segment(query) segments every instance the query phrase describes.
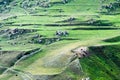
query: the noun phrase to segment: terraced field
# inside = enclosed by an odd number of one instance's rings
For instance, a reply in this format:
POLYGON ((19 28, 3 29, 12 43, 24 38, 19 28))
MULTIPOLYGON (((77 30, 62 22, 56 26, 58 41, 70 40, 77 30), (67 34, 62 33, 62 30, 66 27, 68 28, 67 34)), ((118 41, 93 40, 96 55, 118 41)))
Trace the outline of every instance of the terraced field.
MULTIPOLYGON (((98 0, 68 0, 65 4, 64 0, 51 0, 48 7, 48 2, 43 5, 35 5, 35 1, 30 0, 26 1, 20 0, 11 0, 8 4, 4 4, 3 8, 1 8, 3 4, 2 0, 0 2, 0 9, 2 10, 7 5, 7 9, 3 10, 0 14, 0 80, 120 80, 120 28, 120 6, 118 6, 116 10, 109 12, 103 8, 101 9, 102 6, 112 4, 116 2, 116 0, 102 0, 102 2, 98 0), (10 7, 10 11, 7 11, 8 7, 10 7)), ((120 5, 119 0, 116 4, 120 5)), ((37 3, 41 1, 36 0, 37 3)))

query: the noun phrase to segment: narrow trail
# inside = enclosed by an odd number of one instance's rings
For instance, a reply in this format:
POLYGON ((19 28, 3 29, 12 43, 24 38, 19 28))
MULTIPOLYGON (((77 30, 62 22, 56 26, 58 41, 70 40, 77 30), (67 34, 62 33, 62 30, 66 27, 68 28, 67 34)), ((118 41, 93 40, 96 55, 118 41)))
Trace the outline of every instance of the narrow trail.
POLYGON ((43 49, 38 49, 40 50, 37 50, 29 54, 22 57, 18 60, 15 62, 14 66, 22 60, 31 56, 41 51, 43 49))
MULTIPOLYGON (((20 77, 24 80, 33 80, 33 79, 32 75, 19 71, 13 69, 8 67, 0 66, 0 68, 8 69, 8 70, 17 74, 20 76, 22 76, 20 77)), ((4 72, 2 75, 5 74, 4 72)))
POLYGON ((39 49, 29 54, 22 57, 18 60, 16 61, 12 67, 8 67, 0 66, 0 68, 5 68, 6 70, 1 74, 5 74, 9 71, 15 72, 17 74, 21 76, 22 79, 23 77, 23 80, 33 80, 33 77, 30 77, 33 75, 19 71, 17 71, 13 69, 16 64, 20 62, 20 61, 33 55, 41 51, 43 49, 39 49))

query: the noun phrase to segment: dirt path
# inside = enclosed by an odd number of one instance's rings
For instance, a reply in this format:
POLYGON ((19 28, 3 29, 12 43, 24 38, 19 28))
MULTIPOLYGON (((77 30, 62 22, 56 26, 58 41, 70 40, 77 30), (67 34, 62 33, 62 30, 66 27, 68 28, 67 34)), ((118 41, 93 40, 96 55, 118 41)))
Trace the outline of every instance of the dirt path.
POLYGON ((12 67, 6 69, 3 73, 4 74, 11 70, 13 70, 14 66, 22 60, 35 54, 36 53, 37 53, 41 51, 41 49, 37 49, 39 50, 34 51, 31 53, 27 55, 25 55, 16 61, 12 67))

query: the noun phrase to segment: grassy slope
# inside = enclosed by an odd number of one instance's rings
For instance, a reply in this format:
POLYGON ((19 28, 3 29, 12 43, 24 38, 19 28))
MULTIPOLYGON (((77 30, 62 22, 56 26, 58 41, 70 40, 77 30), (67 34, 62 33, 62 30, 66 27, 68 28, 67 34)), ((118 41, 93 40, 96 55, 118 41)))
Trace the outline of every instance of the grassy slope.
POLYGON ((120 65, 118 65, 119 63, 120 58, 119 53, 119 45, 115 45, 113 46, 109 46, 95 47, 91 47, 93 55, 87 58, 82 59, 80 60, 81 64, 82 65, 85 72, 90 76, 91 76, 91 79, 96 80, 106 80, 106 76, 109 80, 119 80, 120 75, 119 70, 120 72, 120 65))
MULTIPOLYGON (((38 29, 39 31, 35 32, 46 36, 47 37, 54 37, 54 34, 56 30, 69 30, 67 31, 71 34, 67 37, 64 38, 66 39, 68 38, 79 39, 77 40, 79 44, 74 44, 75 41, 64 40, 59 42, 57 42, 51 45, 46 48, 41 52, 25 60, 24 60, 17 64, 16 68, 22 70, 24 70, 30 72, 34 74, 56 74, 62 71, 61 70, 60 68, 49 69, 43 68, 42 64, 45 63, 47 64, 45 59, 51 60, 52 59, 47 57, 49 57, 58 55, 59 53, 60 52, 64 50, 69 49, 69 51, 72 49, 82 45, 86 46, 90 46, 95 44, 95 42, 98 42, 103 39, 111 38, 111 37, 119 35, 119 30, 97 30, 99 29, 93 30, 72 30, 70 29, 77 28, 81 28, 87 27, 85 28, 97 27, 98 29, 98 26, 75 26, 61 26, 63 27, 55 26, 57 27, 44 26, 44 24, 51 24, 56 22, 59 21, 65 20, 72 16, 73 17, 77 18, 80 23, 80 21, 84 21, 87 19, 96 18, 95 16, 99 14, 95 12, 98 12, 99 6, 98 0, 89 0, 89 3, 88 0, 74 0, 67 4, 55 4, 51 7, 50 8, 46 8, 47 12, 43 12, 44 8, 38 8, 38 13, 36 14, 40 14, 44 15, 45 14, 46 16, 33 16, 28 15, 22 16, 17 17, 17 19, 8 19, 8 21, 3 21, 6 22, 16 22, 13 24, 30 24, 28 23, 35 24, 42 24, 42 27, 41 25, 36 27, 37 26, 31 25, 33 26, 27 25, 29 26, 21 26, 23 27, 17 26, 6 26, 6 28, 25 28, 30 29, 30 28, 34 29, 38 29), (64 17, 52 17, 55 15, 68 15, 64 17), (54 10, 57 9, 61 9, 65 12, 59 13, 59 11, 58 10, 54 10), (37 68, 33 70, 33 67, 37 68), (73 48, 68 48, 68 46, 71 47, 73 48), (47 16, 47 15, 50 15, 52 16, 47 16), (58 50, 59 48, 60 50, 60 51, 58 50), (28 66, 27 67, 27 68, 24 67, 28 66), (57 48, 57 53, 56 51, 57 48), (41 72, 38 71, 40 70, 41 72)), ((80 60, 86 73, 94 80, 106 80, 106 76, 107 77, 112 80, 118 77, 114 76, 120 72, 117 71, 119 67, 112 61, 109 62, 109 63, 104 66, 106 59, 107 58, 100 58, 103 56, 95 54, 88 58, 82 59, 80 60), (115 64, 114 67, 115 71, 114 72, 110 72, 111 67, 110 65, 111 63, 115 64), (95 63, 97 64, 99 65, 95 65, 95 63), (97 68, 97 72, 96 70, 97 68)), ((3 50, 15 50, 17 51, 22 50, 24 51, 36 48, 36 47, 40 47, 42 45, 35 44, 31 44, 12 46, 7 44, 5 40, 4 42, 3 40, 0 42, 3 47, 3 50)), ((100 15, 100 20, 107 20, 115 25, 119 26, 119 20, 118 18, 120 15, 113 16, 111 15, 100 15)), ((18 9, 17 7, 10 12, 12 13, 16 12, 16 9, 18 9)), ((21 38, 23 40, 22 43, 23 43, 27 42, 21 38)), ((34 35, 35 33, 32 33, 31 32, 30 37, 32 34, 34 35)), ((11 40, 9 41, 13 42, 16 40, 11 40)), ((12 79, 16 78, 14 77, 10 78, 12 79)), ((105 27, 103 26, 99 26, 100 27, 105 27)), ((108 44, 112 45, 111 43, 108 44)), ((27 34, 26 37, 28 36, 27 34)), ((120 43, 115 43, 118 44, 120 43)), ((104 49, 107 50, 109 49, 104 49)), ((5 80, 7 79, 2 79, 5 80)))

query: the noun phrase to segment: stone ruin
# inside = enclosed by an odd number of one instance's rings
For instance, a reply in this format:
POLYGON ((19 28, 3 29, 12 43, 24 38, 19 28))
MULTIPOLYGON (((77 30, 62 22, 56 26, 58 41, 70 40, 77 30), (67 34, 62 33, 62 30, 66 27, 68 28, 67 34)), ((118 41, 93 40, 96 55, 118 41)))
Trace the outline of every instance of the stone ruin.
POLYGON ((32 43, 45 44, 50 44, 61 40, 60 37, 64 36, 68 36, 70 34, 66 31, 56 31, 55 35, 58 37, 48 38, 46 38, 43 36, 39 34, 35 34, 31 39, 32 40, 28 41, 28 43, 32 43))
POLYGON ((27 33, 34 32, 36 30, 30 29, 22 29, 14 28, 16 29, 11 29, 1 30, 0 33, 1 34, 5 35, 2 37, 7 37, 9 39, 13 39, 17 38, 21 35, 27 33))
POLYGON ((44 36, 37 34, 33 36, 29 42, 28 40, 28 43, 32 43, 43 44, 50 44, 60 40, 59 38, 45 38, 44 36))

